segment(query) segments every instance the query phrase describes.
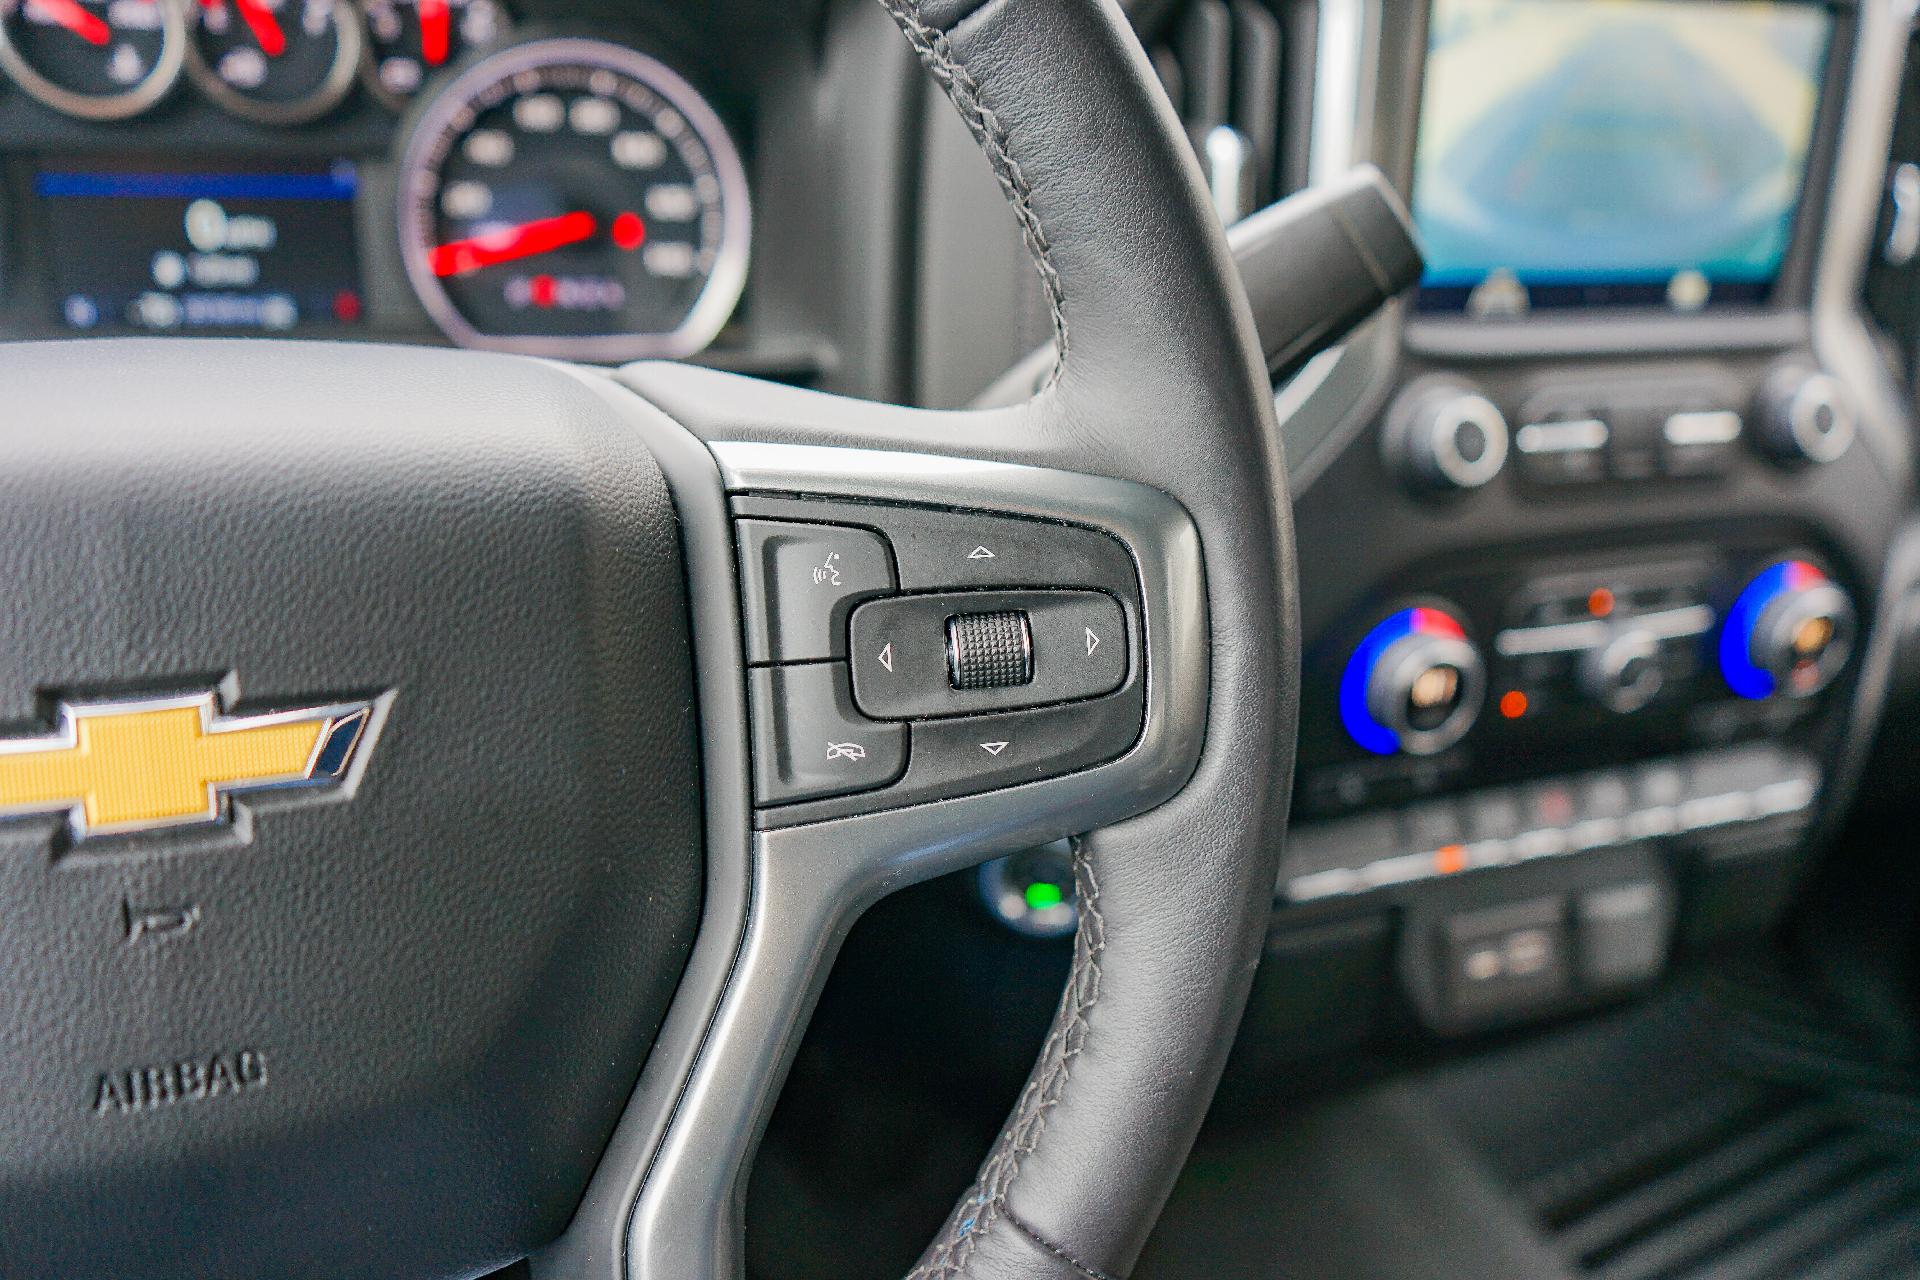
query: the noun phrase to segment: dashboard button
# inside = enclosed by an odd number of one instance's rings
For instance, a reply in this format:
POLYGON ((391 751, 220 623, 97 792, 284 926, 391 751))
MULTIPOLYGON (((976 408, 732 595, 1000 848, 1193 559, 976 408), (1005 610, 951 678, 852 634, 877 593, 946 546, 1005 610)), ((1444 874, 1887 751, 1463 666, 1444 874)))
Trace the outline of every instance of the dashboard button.
POLYGON ((1092 698, 1112 692, 1126 681, 1130 665, 1130 648, 1124 613, 1114 598, 1096 591, 1008 592, 954 592, 866 601, 852 612, 849 649, 856 703, 863 713, 881 720, 965 715, 1092 698), (1026 681, 956 687, 950 630, 959 620, 998 615, 1016 615, 1026 627, 1026 681))
POLYGON ((1848 451, 1856 433, 1856 417, 1844 385, 1833 375, 1792 362, 1775 370, 1761 391, 1760 444, 1775 461, 1785 466, 1833 462, 1848 451))
POLYGON ((1432 491, 1469 490, 1485 486, 1500 473, 1508 456, 1509 436, 1506 420, 1494 403, 1468 386, 1448 381, 1409 390, 1390 413, 1385 439, 1390 456, 1399 455, 1399 468, 1412 488, 1432 491))
POLYGON ((1635 481, 1650 479, 1660 475, 1664 455, 1662 431, 1667 416, 1660 408, 1644 403, 1616 403, 1609 412, 1612 433, 1608 457, 1611 477, 1616 480, 1635 481))
POLYGON ((1403 852, 1407 843, 1396 817, 1390 813, 1380 813, 1302 825, 1288 831, 1283 867, 1285 876, 1294 877, 1336 869, 1358 869, 1371 863, 1403 852))
POLYGON ((1498 787, 1472 793, 1463 801, 1468 839, 1476 841, 1509 839, 1520 834, 1527 826, 1518 791, 1508 787, 1498 787))
POLYGON ((1638 628, 1631 628, 1614 635, 1604 646, 1588 651, 1582 661, 1580 675, 1582 686, 1590 696, 1611 711, 1625 715, 1643 709, 1660 694, 1665 685, 1666 673, 1662 650, 1657 638, 1638 628))
POLYGON ((1520 457, 1522 475, 1540 484, 1574 484, 1595 482, 1605 478, 1606 470, 1606 451, 1611 432, 1607 422, 1599 416, 1580 415, 1528 422, 1516 433, 1515 444, 1520 457))
POLYGON ((901 776, 907 760, 907 733, 904 725, 875 723, 860 716, 853 706, 844 663, 815 663, 796 666, 756 669, 750 673, 756 798, 765 806, 881 788, 901 776))
POLYGON ((1452 799, 1443 798, 1409 807, 1402 812, 1401 819, 1404 827, 1406 847, 1411 851, 1424 852, 1462 843, 1466 837, 1462 810, 1452 799))
POLYGON ((1672 413, 1665 420, 1662 430, 1664 453, 1663 470, 1670 476, 1683 477, 1721 474, 1729 469, 1733 460, 1735 447, 1745 432, 1744 420, 1738 412, 1725 409, 1697 409, 1672 413))
POLYGON ((864 598, 893 590, 895 579, 887 542, 872 530, 846 526, 741 519, 738 529, 749 661, 753 663, 811 661, 845 656, 846 619, 853 606, 864 598))
POLYGON ((1572 984, 1565 900, 1555 896, 1457 914, 1446 919, 1443 928, 1443 989, 1451 1016, 1462 1021, 1480 1021, 1522 1012, 1565 996, 1572 984))
POLYGON ((1575 902, 1579 970, 1582 981, 1594 987, 1614 987, 1652 980, 1664 968, 1673 913, 1672 897, 1664 885, 1651 879, 1607 886, 1580 895, 1575 902))

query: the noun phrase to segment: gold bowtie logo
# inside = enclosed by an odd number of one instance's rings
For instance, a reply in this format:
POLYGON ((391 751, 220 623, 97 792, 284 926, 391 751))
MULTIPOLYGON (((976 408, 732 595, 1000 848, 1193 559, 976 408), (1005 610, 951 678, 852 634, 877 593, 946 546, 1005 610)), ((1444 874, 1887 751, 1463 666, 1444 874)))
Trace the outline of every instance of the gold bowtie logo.
POLYGON ((60 703, 53 734, 0 740, 0 818, 65 813, 75 839, 218 821, 229 816, 227 798, 236 794, 286 787, 314 787, 342 783, 369 740, 379 702, 372 700, 240 716, 221 715, 214 691, 198 694, 101 702, 60 703))

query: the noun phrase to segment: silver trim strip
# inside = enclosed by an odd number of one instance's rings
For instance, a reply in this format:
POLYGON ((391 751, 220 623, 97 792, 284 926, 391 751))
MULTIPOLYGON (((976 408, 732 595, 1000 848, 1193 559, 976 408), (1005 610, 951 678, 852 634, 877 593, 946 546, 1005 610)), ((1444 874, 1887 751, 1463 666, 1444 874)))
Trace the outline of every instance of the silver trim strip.
POLYGON ((1702 634, 1712 629, 1717 620, 1717 613, 1708 605, 1701 604, 1620 618, 1617 622, 1593 620, 1511 629, 1498 633, 1495 638, 1496 651, 1505 657, 1521 657, 1586 651, 1604 646, 1617 632, 1640 631, 1660 640, 1680 639, 1702 634))
POLYGON ((1563 828, 1536 828, 1508 838, 1485 839, 1460 849, 1458 860, 1443 860, 1438 850, 1392 854, 1356 867, 1333 867, 1285 880, 1282 887, 1286 901, 1297 904, 1419 882, 1451 878, 1470 871, 1621 846, 1650 837, 1675 835, 1802 812, 1812 807, 1819 793, 1819 785, 1809 778, 1791 778, 1763 785, 1750 791, 1721 793, 1636 810, 1620 818, 1589 819, 1563 828))
POLYGON ((1520 657, 1589 650, 1605 644, 1613 630, 1607 623, 1595 620, 1508 630, 1498 633, 1495 638, 1496 651, 1505 657, 1520 657))
POLYGON ((1516 446, 1521 453, 1530 456, 1553 454, 1588 452, 1603 448, 1610 440, 1610 429, 1605 422, 1596 418, 1562 421, 1529 423, 1520 427, 1516 435, 1516 446))
POLYGON ((1318 6, 1308 181, 1310 185, 1329 181, 1345 173, 1357 160, 1357 144, 1362 134, 1361 111, 1366 29, 1366 0, 1322 0, 1318 6))
POLYGON ((1642 615, 1626 620, 1625 625, 1632 629, 1638 629, 1662 640, 1681 639, 1703 634, 1711 630, 1717 621, 1717 613, 1710 605, 1702 604, 1642 615))
MULTIPOLYGON (((739 1274, 743 1178, 814 1001, 845 932, 867 905, 908 884, 1014 851, 1123 820, 1162 802, 1184 786, 1202 747, 1209 672, 1204 570, 1197 534, 1183 509, 1160 491, 1118 480, 1030 467, 930 455, 792 445, 722 443, 711 446, 728 489, 966 507, 1070 522, 1108 530, 1131 547, 1141 579, 1147 665, 1146 714, 1141 740, 1128 755, 1081 773, 984 794, 754 835, 743 915, 735 920, 739 949, 728 972, 689 974, 653 1056, 670 1061, 692 1050, 693 1070, 673 1098, 643 1088, 634 1105, 666 1116, 660 1140, 643 1153, 645 1176, 625 1229, 625 1275, 638 1280, 739 1274), (714 1010, 709 1021, 681 1017, 682 1004, 714 1010)), ((699 581, 695 595, 736 592, 730 569, 726 581, 699 581)), ((738 849, 714 849, 712 859, 738 865, 738 849)))
POLYGON ((1663 425, 1663 436, 1668 444, 1679 447, 1698 445, 1723 445, 1733 443, 1740 439, 1744 431, 1744 421, 1740 413, 1730 410, 1712 411, 1687 411, 1670 415, 1663 425))
POLYGON ((1865 0, 1860 6, 1835 165, 1815 270, 1811 312, 1814 348, 1822 367, 1837 376, 1862 409, 1858 430, 1871 436, 1875 455, 1891 478, 1904 489, 1911 470, 1912 444, 1905 427, 1912 408, 1910 396, 1894 382, 1859 303, 1866 266, 1875 246, 1895 114, 1897 110, 1909 38, 1915 22, 1916 0, 1865 0))

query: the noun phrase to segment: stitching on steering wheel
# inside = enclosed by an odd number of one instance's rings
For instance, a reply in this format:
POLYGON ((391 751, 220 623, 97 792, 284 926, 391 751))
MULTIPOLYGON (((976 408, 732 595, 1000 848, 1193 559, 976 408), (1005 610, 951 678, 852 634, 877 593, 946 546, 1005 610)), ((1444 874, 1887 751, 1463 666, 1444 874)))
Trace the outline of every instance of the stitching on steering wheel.
POLYGON ((1098 1278, 1100 1273, 1012 1216, 1006 1205, 1023 1157, 1037 1147, 1051 1112, 1065 1092, 1073 1061, 1082 1051, 1088 1031, 1087 1018, 1099 997, 1102 978, 1100 964, 1106 941, 1097 876, 1087 856, 1076 843, 1073 862, 1080 913, 1073 968, 1058 1012, 1037 1066, 993 1152, 983 1164, 968 1198, 955 1211, 925 1260, 911 1272, 907 1280, 948 1280, 966 1266, 976 1247, 999 1217, 1005 1216, 1016 1227, 1073 1268, 1098 1278))
POLYGON ((1009 1208, 1003 1206, 1001 1215, 1004 1220, 1042 1248, 1065 1263, 1086 1280, 1118 1280, 1110 1274, 1090 1267, 1044 1237, 1009 1208))
POLYGON ((995 112, 983 102, 979 85, 954 52, 946 32, 925 22, 920 0, 881 0, 959 113, 986 156, 1013 209, 1047 297, 1055 340, 1056 360, 1047 380, 1049 386, 1057 379, 1068 349, 1068 327, 1063 283, 1051 260, 1051 244, 1032 205, 1032 190, 1018 162, 1010 154, 1008 134, 995 112))
MULTIPOLYGON (((1084 852, 1076 844, 1073 863, 1080 908, 1073 968, 1040 1060, 993 1151, 984 1162, 970 1192, 948 1219, 948 1225, 907 1280, 948 1280, 963 1270, 997 1218, 1005 1217, 1012 1226, 1069 1266, 1093 1280, 1107 1280, 1103 1273, 1082 1262, 1011 1214, 1007 1201, 1025 1155, 1036 1148, 1069 1079, 1073 1061, 1082 1051, 1088 1031, 1088 1015, 1099 998, 1105 934, 1097 876, 1084 852)), ((1047 296, 1057 355, 1046 385, 1056 382, 1070 346, 1063 283, 1052 261, 1050 241, 1034 207, 1031 186, 1011 152, 1009 135, 994 111, 984 103, 980 85, 955 52, 946 32, 926 22, 920 0, 880 0, 957 110, 984 153, 1012 208, 1047 296)))

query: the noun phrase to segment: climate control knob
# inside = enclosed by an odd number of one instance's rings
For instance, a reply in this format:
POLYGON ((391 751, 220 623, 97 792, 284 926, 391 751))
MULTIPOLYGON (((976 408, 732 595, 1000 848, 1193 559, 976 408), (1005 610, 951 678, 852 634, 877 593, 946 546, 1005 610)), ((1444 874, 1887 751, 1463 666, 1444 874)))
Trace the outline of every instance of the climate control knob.
POLYGON ((1727 685, 1741 697, 1758 700, 1778 694, 1806 698, 1826 687, 1844 666, 1852 648, 1856 616, 1848 595, 1814 564, 1797 559, 1778 562, 1765 569, 1747 585, 1729 608, 1719 641, 1719 661, 1727 685))
POLYGON ((1758 439, 1774 460, 1790 465, 1833 462, 1846 453, 1853 441, 1856 429, 1855 414, 1843 384, 1833 375, 1796 363, 1777 368, 1762 387, 1758 439))
POLYGON ((1643 630, 1631 629, 1616 635, 1604 645, 1589 651, 1583 660, 1580 672, 1582 686, 1590 696, 1612 711, 1625 715, 1640 710, 1658 696, 1666 680, 1658 638, 1643 630))
POLYGON ((1346 665, 1339 688, 1339 713, 1345 729, 1359 746, 1378 755, 1431 755, 1459 741, 1476 720, 1484 692, 1484 665, 1477 649, 1466 637, 1463 625, 1447 611, 1429 607, 1414 607, 1398 611, 1375 626, 1357 646, 1346 665))
POLYGON ((1389 415, 1386 436, 1388 453, 1413 488, 1430 491, 1469 490, 1486 485, 1504 468, 1509 446, 1509 430, 1503 414, 1489 399, 1467 386, 1452 381, 1409 388, 1389 415))

